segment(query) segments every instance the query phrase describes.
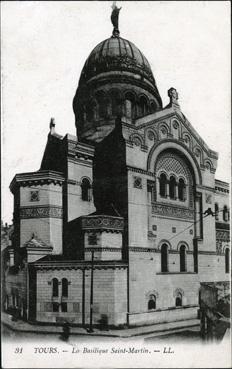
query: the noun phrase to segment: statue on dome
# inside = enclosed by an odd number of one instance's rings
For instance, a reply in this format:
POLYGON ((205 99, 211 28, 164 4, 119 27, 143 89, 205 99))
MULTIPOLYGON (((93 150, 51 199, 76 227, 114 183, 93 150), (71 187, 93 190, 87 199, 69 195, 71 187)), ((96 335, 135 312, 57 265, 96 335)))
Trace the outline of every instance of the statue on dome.
POLYGON ((120 34, 118 27, 118 23, 119 13, 121 9, 121 6, 119 9, 116 5, 116 1, 114 1, 112 6, 111 21, 113 25, 114 29, 113 30, 113 36, 117 37, 118 35, 119 37, 119 32, 120 34))

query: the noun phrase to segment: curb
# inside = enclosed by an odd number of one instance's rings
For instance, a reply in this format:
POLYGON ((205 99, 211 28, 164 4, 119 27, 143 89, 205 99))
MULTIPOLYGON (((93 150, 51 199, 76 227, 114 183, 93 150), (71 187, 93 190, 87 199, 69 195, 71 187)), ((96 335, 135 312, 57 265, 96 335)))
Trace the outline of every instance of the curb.
MULTIPOLYGON (((96 333, 76 332, 70 332, 70 335, 77 336, 84 336, 111 337, 126 338, 142 336, 148 335, 154 333, 154 334, 159 333, 167 333, 169 332, 182 330, 186 328, 186 329, 199 326, 200 324, 201 323, 197 323, 187 326, 186 325, 177 327, 172 327, 168 329, 151 330, 149 331, 137 333, 121 334, 116 334, 96 333)), ((31 329, 22 329, 14 327, 11 324, 4 322, 1 323, 14 331, 21 332, 32 333, 36 335, 37 334, 61 334, 63 330, 58 330, 53 332, 49 331, 35 331, 31 329)))

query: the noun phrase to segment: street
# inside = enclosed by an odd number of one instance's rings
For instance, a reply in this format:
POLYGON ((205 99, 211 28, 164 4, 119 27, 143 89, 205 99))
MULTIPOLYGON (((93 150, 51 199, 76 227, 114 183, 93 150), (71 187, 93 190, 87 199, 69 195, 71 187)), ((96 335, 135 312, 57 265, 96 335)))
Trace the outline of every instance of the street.
MULTIPOLYGON (((202 342, 199 333, 199 327, 194 327, 188 329, 166 333, 159 332, 158 334, 152 333, 146 335, 129 337, 115 337, 83 335, 70 335, 69 342, 77 343, 92 342, 118 342, 119 340, 123 342, 139 341, 142 342, 150 343, 154 341, 162 343, 166 342, 171 343, 193 343, 202 342)), ((62 342, 61 334, 48 333, 31 333, 14 331, 2 324, 2 333, 3 337, 5 337, 7 341, 14 342, 21 342, 25 341, 45 343, 46 342, 58 343, 62 342)))

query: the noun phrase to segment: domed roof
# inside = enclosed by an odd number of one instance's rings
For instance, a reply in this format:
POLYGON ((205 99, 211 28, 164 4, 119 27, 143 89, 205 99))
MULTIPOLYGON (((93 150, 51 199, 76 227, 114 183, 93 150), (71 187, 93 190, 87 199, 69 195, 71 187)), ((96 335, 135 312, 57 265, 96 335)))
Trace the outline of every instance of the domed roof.
POLYGON ((125 39, 120 37, 115 37, 113 36, 99 43, 93 50, 90 54, 83 68, 80 79, 80 84, 83 82, 88 80, 92 77, 97 75, 101 73, 112 71, 125 71, 135 73, 147 79, 155 86, 155 81, 152 73, 150 65, 148 61, 141 51, 131 42, 125 39))

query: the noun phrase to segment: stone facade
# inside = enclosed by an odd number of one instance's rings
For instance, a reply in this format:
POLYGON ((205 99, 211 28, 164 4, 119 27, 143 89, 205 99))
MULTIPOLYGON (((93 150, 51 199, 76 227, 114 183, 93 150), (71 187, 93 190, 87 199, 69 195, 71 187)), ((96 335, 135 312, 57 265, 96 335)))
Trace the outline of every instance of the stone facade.
POLYGON ((117 36, 104 41, 95 48, 84 66, 73 104, 76 121, 77 137, 68 134, 64 137, 57 134, 52 119, 47 143, 39 172, 17 174, 10 185, 14 198, 14 232, 11 246, 8 250, 12 260, 5 273, 6 302, 15 303, 11 298, 17 290, 23 301, 23 316, 32 321, 61 323, 67 320, 76 324, 89 325, 91 299, 93 299, 93 323, 98 324, 103 315, 111 326, 149 324, 194 318, 198 315, 200 282, 229 281, 229 225, 228 184, 215 179, 218 154, 209 148, 181 111, 177 91, 173 88, 168 90, 169 104, 164 107, 148 62, 141 52, 130 42, 117 36), (23 279, 19 288, 17 280, 21 280, 22 269, 26 271, 27 279, 23 279), (118 57, 126 43, 129 48, 123 57, 118 57), (91 273, 93 273, 93 288, 91 293, 91 273), (110 47, 112 55, 108 55, 110 47))

